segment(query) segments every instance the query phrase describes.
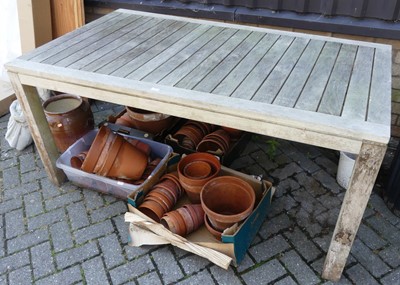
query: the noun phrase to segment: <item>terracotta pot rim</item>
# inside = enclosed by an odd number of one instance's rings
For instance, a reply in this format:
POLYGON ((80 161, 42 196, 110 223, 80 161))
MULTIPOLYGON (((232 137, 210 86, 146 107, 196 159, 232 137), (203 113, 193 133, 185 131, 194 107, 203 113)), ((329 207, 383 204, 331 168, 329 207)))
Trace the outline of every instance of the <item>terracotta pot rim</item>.
POLYGON ((102 151, 107 140, 108 136, 108 135, 111 131, 106 127, 102 126, 98 131, 94 140, 91 145, 89 149, 86 157, 81 167, 82 170, 91 173, 94 169, 96 165, 99 158, 99 155, 93 150, 91 151, 92 147, 98 152, 102 151))

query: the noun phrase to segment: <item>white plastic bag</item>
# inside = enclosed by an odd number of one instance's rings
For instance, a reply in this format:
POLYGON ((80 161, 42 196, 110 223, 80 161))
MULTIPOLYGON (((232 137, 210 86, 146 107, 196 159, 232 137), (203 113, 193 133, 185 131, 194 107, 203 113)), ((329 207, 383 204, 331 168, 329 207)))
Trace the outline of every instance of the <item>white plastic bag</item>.
POLYGON ((5 137, 10 146, 18 150, 22 150, 32 143, 33 140, 24 115, 19 103, 16 99, 12 103, 10 107, 10 118, 7 127, 7 131, 5 137))

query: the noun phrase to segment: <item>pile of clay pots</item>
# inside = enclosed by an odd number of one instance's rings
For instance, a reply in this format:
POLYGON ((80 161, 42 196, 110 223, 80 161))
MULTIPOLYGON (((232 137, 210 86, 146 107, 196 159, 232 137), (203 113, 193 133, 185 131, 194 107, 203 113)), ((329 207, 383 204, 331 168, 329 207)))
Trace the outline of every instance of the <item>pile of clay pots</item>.
POLYGON ((238 130, 230 128, 220 127, 213 125, 197 121, 189 120, 172 136, 178 140, 179 144, 186 149, 195 150, 199 152, 211 152, 223 154, 227 153, 230 148, 232 141, 233 141, 239 138, 242 132, 238 130))
POLYGON ((143 203, 137 208, 155 221, 159 222, 172 232, 179 235, 184 236, 198 229, 201 225, 205 224, 210 233, 220 240, 223 231, 233 225, 242 221, 248 217, 253 210, 255 202, 255 194, 253 188, 247 182, 240 178, 232 176, 218 176, 220 172, 221 166, 218 159, 209 153, 200 152, 187 155, 182 158, 178 164, 176 172, 165 174, 160 180, 149 192, 145 197, 143 203), (184 192, 185 192, 191 204, 187 204, 175 210, 172 210, 184 192))
POLYGON ((99 130, 89 150, 83 152, 71 157, 70 162, 71 166, 84 171, 90 173, 135 184, 141 184, 153 171, 160 161, 160 158, 150 161, 150 156, 151 150, 150 146, 143 142, 132 138, 127 139, 120 135, 113 133, 107 126, 102 126, 99 130))

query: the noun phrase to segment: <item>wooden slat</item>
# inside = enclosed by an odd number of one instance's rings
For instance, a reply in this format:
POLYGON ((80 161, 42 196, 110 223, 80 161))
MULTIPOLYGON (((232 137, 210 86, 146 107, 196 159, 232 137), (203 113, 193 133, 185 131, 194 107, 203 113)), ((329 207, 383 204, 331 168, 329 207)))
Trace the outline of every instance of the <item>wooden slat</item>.
POLYGON ((107 51, 114 49, 116 45, 120 44, 123 40, 134 35, 138 35, 139 32, 144 30, 150 27, 147 27, 147 23, 150 19, 141 17, 137 19, 129 24, 114 32, 108 35, 97 40, 97 41, 90 44, 84 48, 82 48, 59 61, 53 64, 60 66, 74 68, 79 69, 76 66, 84 65, 84 62, 91 62, 90 58, 93 58, 94 55, 99 57, 107 51), (76 64, 79 60, 80 64, 76 64))
POLYGON ((238 65, 243 58, 257 45, 262 38, 264 34, 262 33, 257 33, 253 32, 239 45, 223 60, 201 81, 192 89, 205 92, 211 92, 230 72, 234 67, 238 65))
POLYGON ((80 68, 81 70, 104 73, 111 72, 124 64, 124 60, 122 60, 124 57, 131 58, 140 53, 137 49, 138 48, 147 41, 155 41, 157 42, 167 36, 165 33, 167 30, 172 29, 177 25, 182 26, 179 23, 169 20, 156 19, 155 25, 138 36, 133 38, 117 47, 106 54, 102 56, 88 64, 80 68))
POLYGON ((201 25, 195 29, 184 36, 179 36, 177 41, 173 42, 170 46, 147 62, 128 75, 126 78, 139 80, 141 79, 175 55, 180 53, 184 49, 188 46, 194 41, 199 38, 211 28, 211 26, 201 25))
POLYGON ((83 49, 90 47, 91 45, 95 45, 102 39, 107 37, 113 34, 119 34, 123 33, 123 29, 121 32, 121 29, 127 26, 136 21, 139 17, 128 17, 110 26, 104 27, 100 32, 86 38, 80 38, 79 42, 73 43, 66 43, 64 47, 59 50, 55 50, 52 54, 45 59, 40 61, 47 64, 54 64, 65 58, 77 53, 83 49))
POLYGON ((320 55, 310 76, 295 106, 297 108, 304 109, 302 110, 316 111, 322 98, 327 83, 330 76, 340 48, 340 44, 331 42, 326 44, 320 55))
POLYGON ((233 50, 251 33, 248 31, 238 31, 227 41, 217 50, 211 54, 198 66, 194 69, 180 81, 175 85, 178 87, 187 89, 191 89, 195 87, 198 82, 199 82, 223 60, 233 50))
POLYGON ((340 115, 347 90, 357 50, 357 46, 353 45, 342 45, 339 54, 325 90, 319 107, 317 111, 323 113, 334 115, 340 115))
POLYGON ((254 96, 251 100, 261 102, 272 103, 281 88, 287 79, 301 55, 309 42, 309 40, 307 39, 296 38, 292 44, 269 75, 267 79, 263 83, 254 96))
POLYGON ((197 52, 187 59, 170 73, 160 80, 158 83, 165 85, 173 86, 181 80, 202 62, 212 53, 223 45, 229 38, 235 34, 239 30, 229 29, 224 29, 218 36, 202 47, 197 52))
POLYGON ((120 68, 112 73, 113 76, 126 77, 134 71, 152 59, 165 50, 178 41, 183 37, 184 37, 200 26, 190 23, 185 25, 179 29, 157 44, 148 49, 143 53, 129 61, 120 68))
POLYGON ((390 49, 382 50, 384 49, 377 49, 375 53, 374 63, 372 77, 371 85, 369 102, 368 107, 368 114, 367 121, 375 123, 379 123, 389 125, 391 121, 391 114, 390 110, 391 106, 391 96, 383 96, 383 94, 391 94, 391 78, 386 75, 391 72, 391 53, 390 49))
POLYGON ((218 27, 212 27, 208 32, 202 35, 191 43, 185 48, 183 50, 176 54, 161 65, 145 76, 142 80, 150 82, 157 82, 173 71, 175 69, 183 64, 187 60, 212 40, 218 35, 220 35, 222 28, 218 27))
POLYGON ((302 91, 305 84, 310 74, 313 69, 316 62, 321 51, 324 46, 324 42, 322 41, 311 40, 304 51, 284 84, 274 100, 273 103, 279 105, 289 107, 293 107, 298 99, 299 96, 302 91))
POLYGON ((229 74, 226 78, 224 78, 212 92, 216 94, 228 96, 232 94, 240 84, 263 57, 275 43, 279 38, 277 35, 267 34, 261 40, 254 49, 251 50, 245 57, 229 74))
POLYGON ((366 120, 370 85, 371 80, 372 66, 374 54, 374 48, 364 47, 359 47, 350 81, 348 90, 343 109, 342 116, 349 119, 353 119, 366 120))

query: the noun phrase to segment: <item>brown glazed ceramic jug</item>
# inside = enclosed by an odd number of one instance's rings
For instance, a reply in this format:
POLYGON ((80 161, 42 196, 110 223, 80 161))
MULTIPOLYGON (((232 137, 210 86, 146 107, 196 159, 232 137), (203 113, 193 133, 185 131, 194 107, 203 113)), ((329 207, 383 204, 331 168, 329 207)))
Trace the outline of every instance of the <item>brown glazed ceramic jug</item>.
POLYGON ((88 102, 83 100, 80 96, 69 94, 61 94, 47 99, 43 104, 44 112, 56 145, 59 151, 63 152, 78 139, 94 128, 94 120, 92 111, 88 102))

